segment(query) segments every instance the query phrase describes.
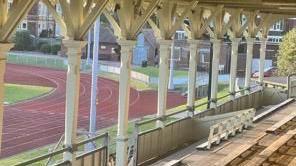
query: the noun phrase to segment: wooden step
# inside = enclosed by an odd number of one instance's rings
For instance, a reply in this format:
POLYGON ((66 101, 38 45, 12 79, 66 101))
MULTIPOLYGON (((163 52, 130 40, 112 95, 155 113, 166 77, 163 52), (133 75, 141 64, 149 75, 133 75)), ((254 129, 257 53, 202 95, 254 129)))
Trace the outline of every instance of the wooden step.
MULTIPOLYGON (((263 133, 257 137, 252 143, 244 144, 240 146, 235 149, 229 154, 225 157, 220 160, 213 165, 218 166, 225 166, 229 164, 233 161, 241 156, 246 152, 256 145, 260 139, 262 139, 265 135, 266 137, 266 133, 261 132, 263 133)), ((243 159, 245 158, 243 157, 242 157, 243 159)))
POLYGON ((296 156, 289 164, 288 166, 296 166, 296 156))
POLYGON ((214 164, 214 166, 225 166, 238 157, 244 152, 251 148, 254 144, 244 144, 240 146, 225 157, 214 164))
POLYGON ((291 99, 288 99, 281 103, 272 107, 271 108, 256 116, 253 120, 254 122, 258 122, 260 120, 273 113, 279 109, 287 105, 288 104, 289 104, 295 100, 293 98, 289 98, 291 99))
POLYGON ((245 165, 249 166, 258 166, 260 165, 266 160, 275 152, 281 147, 287 143, 296 133, 296 130, 291 130, 293 131, 290 131, 284 135, 282 136, 265 149, 257 156, 250 161, 245 165))
POLYGON ((277 130, 279 129, 284 125, 295 118, 296 117, 296 113, 295 112, 291 113, 291 114, 287 116, 283 119, 272 126, 265 131, 268 132, 266 133, 277 134, 276 131, 277 130))

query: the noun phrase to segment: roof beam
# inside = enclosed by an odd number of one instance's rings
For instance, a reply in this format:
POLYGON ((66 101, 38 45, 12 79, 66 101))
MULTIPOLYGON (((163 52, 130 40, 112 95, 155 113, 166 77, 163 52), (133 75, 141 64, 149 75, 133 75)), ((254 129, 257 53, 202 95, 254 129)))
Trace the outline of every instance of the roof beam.
POLYGON ((0 42, 8 42, 8 41, 13 33, 16 29, 18 25, 21 21, 26 15, 33 6, 35 4, 36 0, 30 0, 14 1, 10 9, 5 8, 3 5, 8 5, 6 0, 2 4, 2 8, 0 9, 3 11, 0 11, 2 16, 1 20, 0 35, 0 42))
POLYGON ((84 1, 80 0, 70 0, 72 1, 64 0, 59 0, 58 2, 60 3, 62 10, 62 15, 64 16, 60 16, 55 10, 52 3, 57 3, 56 1, 48 0, 43 0, 47 6, 48 6, 49 10, 56 20, 67 33, 67 37, 68 37, 75 40, 84 40, 84 37, 88 31, 91 26, 99 15, 100 15, 107 4, 109 0, 88 0, 84 1))

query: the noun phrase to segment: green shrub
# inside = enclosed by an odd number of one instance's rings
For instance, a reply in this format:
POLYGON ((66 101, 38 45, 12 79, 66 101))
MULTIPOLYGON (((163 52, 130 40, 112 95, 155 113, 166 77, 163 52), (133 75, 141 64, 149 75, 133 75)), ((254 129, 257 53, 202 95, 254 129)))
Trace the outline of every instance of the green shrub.
POLYGON ((41 51, 41 46, 45 44, 48 44, 48 42, 43 40, 39 40, 37 44, 37 49, 41 51))
POLYGON ((57 55, 57 54, 61 49, 61 45, 59 44, 55 44, 51 46, 51 54, 57 55))
POLYGON ((20 30, 16 32, 14 39, 15 44, 14 48, 15 50, 24 51, 32 51, 36 49, 35 47, 34 36, 32 36, 30 32, 26 30, 20 30))
POLYGON ((41 45, 40 50, 41 52, 46 53, 50 53, 51 51, 51 46, 50 45, 46 43, 46 44, 41 45))
POLYGON ((53 54, 57 55, 58 51, 62 50, 61 49, 61 45, 59 44, 55 44, 51 45, 47 43, 43 44, 42 44, 40 48, 40 51, 47 54, 53 54))

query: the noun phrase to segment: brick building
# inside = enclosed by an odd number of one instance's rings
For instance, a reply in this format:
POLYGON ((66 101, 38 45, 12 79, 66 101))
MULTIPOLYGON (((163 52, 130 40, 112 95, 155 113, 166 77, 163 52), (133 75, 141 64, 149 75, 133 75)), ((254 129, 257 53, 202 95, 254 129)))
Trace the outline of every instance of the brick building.
MULTIPOLYGON (((19 25, 17 29, 20 30, 29 30, 34 36, 39 37, 42 31, 52 31, 52 35, 56 34, 55 33, 56 22, 49 12, 46 6, 46 5, 41 2, 37 2, 29 12, 27 16, 24 19, 19 25)), ((12 0, 9 0, 9 4, 8 2, 9 7, 11 6, 12 2, 12 0)))

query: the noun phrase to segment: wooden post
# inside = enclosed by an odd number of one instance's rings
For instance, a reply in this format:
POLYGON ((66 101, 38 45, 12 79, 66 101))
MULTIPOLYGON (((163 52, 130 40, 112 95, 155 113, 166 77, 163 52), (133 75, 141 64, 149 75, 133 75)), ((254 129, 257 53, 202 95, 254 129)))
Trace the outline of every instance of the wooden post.
POLYGON ((119 166, 126 166, 128 163, 128 155, 127 151, 128 145, 128 137, 127 133, 128 129, 128 118, 129 108, 130 88, 131 66, 131 60, 133 52, 133 49, 135 45, 136 41, 132 40, 119 40, 118 43, 120 44, 121 48, 121 63, 120 70, 119 91, 119 96, 118 117, 118 127, 117 134, 116 155, 116 165, 119 166))
POLYGON ((249 95, 250 91, 250 84, 252 68, 253 52, 254 43, 256 39, 254 38, 247 38, 247 52, 246 65, 245 78, 245 82, 244 86, 246 90, 246 91, 249 95))
MULTIPOLYGON (((172 44, 172 40, 159 40, 160 48, 160 56, 159 71, 158 90, 158 97, 157 116, 160 117, 160 118, 164 116, 167 108, 166 109, 168 85, 169 73, 169 69, 168 62, 170 55, 170 48, 172 44)), ((163 125, 162 121, 158 120, 160 121, 157 121, 157 125, 158 127, 162 127, 163 125)))
POLYGON ((4 91, 5 93, 4 84, 4 79, 6 64, 6 56, 8 52, 14 45, 15 44, 10 43, 0 43, 0 155, 1 153, 2 142, 3 126, 4 108, 4 91))
POLYGON ((230 96, 232 100, 235 98, 235 90, 236 84, 237 68, 238 52, 239 42, 240 44, 241 38, 235 38, 231 39, 232 41, 232 48, 231 61, 230 74, 229 87, 229 91, 231 95, 230 96))
POLYGON ((264 76, 265 60, 266 54, 266 50, 267 38, 262 38, 261 41, 260 56, 259 74, 259 78, 258 80, 261 85, 262 86, 263 86, 264 76))
POLYGON ((189 110, 194 111, 194 107, 196 95, 196 89, 197 67, 197 58, 199 54, 200 40, 191 40, 189 41, 190 47, 190 58, 189 63, 188 80, 188 91, 187 102, 187 106, 189 110))
MULTIPOLYGON (((68 63, 68 67, 66 85, 66 102, 65 125, 65 135, 64 146, 67 147, 73 148, 73 146, 76 142, 77 122, 78 111, 79 101, 80 77, 80 72, 81 52, 82 48, 88 43, 84 41, 67 40, 63 40, 63 44, 67 49, 68 63)), ((74 161, 75 157, 72 152, 69 151, 64 153, 64 161, 74 161)))
POLYGON ((221 49, 222 41, 221 39, 214 39, 213 41, 212 39, 213 45, 213 53, 212 70, 211 93, 211 102, 210 107, 212 108, 216 108, 217 104, 217 100, 218 86, 219 66, 220 53, 221 49))

